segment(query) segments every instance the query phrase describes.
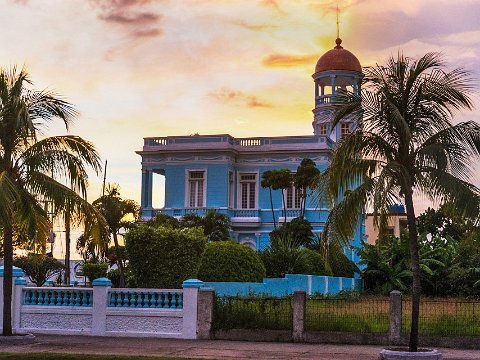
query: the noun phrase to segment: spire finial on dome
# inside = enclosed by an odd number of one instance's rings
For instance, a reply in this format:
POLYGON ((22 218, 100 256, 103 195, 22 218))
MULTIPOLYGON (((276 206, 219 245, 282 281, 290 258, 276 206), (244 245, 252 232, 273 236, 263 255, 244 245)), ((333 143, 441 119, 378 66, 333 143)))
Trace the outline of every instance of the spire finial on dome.
POLYGON ((335 40, 336 44, 335 48, 337 49, 339 49, 343 48, 341 45, 342 41, 338 36, 336 40, 336 42, 335 40))
POLYGON ((339 22, 340 24, 339 19, 339 8, 337 3, 336 20, 337 35, 337 39, 339 39, 339 22))
POLYGON ((337 11, 336 13, 337 17, 336 21, 337 31, 336 45, 338 45, 334 48, 339 49, 343 48, 342 47, 341 45, 342 41, 340 38, 339 33, 339 23, 340 25, 339 16, 339 8, 337 3, 337 11))

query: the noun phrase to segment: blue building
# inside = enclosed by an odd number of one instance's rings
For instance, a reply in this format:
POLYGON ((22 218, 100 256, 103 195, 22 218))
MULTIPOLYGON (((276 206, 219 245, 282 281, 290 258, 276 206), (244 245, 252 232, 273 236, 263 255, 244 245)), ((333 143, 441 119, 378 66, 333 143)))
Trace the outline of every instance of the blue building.
MULTIPOLYGON (((295 172, 303 158, 312 158, 320 171, 325 170, 336 143, 355 126, 353 121, 345 120, 333 128, 331 124, 333 116, 332 105, 339 89, 345 89, 359 95, 363 75, 359 60, 350 52, 341 46, 341 40, 337 38, 335 47, 319 58, 313 75, 314 85, 313 134, 302 136, 236 138, 228 134, 154 137, 144 138, 143 150, 137 152, 142 158, 142 184, 141 201, 142 217, 147 220, 159 213, 180 217, 188 213, 205 214, 208 209, 214 209, 231 217, 233 237, 241 243, 256 249, 262 249, 269 244, 269 233, 273 228, 269 189, 265 189, 260 186, 262 175, 267 170, 286 168, 295 172), (152 204, 152 173, 165 175, 165 206, 161 209, 153 209, 152 204)), ((284 200, 279 190, 273 192, 274 213, 277 222, 283 222, 283 201, 287 207, 286 216, 288 221, 300 215, 300 195, 293 185, 286 191, 284 200)), ((316 234, 322 231, 330 209, 307 197, 305 218, 311 222, 316 234)), ((352 243, 358 245, 364 233, 363 225, 359 225, 352 243)))

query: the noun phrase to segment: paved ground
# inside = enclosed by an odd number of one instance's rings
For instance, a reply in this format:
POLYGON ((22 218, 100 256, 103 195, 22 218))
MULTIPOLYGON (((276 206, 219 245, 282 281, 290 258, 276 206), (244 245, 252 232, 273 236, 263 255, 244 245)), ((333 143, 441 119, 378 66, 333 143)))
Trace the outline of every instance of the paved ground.
MULTIPOLYGON (((0 345, 0 352, 42 352, 77 353, 154 355, 201 358, 206 359, 234 359, 238 360, 251 359, 302 359, 330 360, 334 359, 345 360, 377 360, 382 346, 364 346, 312 344, 273 343, 224 341, 208 341, 137 338, 118 338, 75 336, 38 335, 36 343, 29 345, 0 345)), ((452 360, 465 360, 480 359, 480 351, 449 349, 441 349, 445 359, 452 360)))

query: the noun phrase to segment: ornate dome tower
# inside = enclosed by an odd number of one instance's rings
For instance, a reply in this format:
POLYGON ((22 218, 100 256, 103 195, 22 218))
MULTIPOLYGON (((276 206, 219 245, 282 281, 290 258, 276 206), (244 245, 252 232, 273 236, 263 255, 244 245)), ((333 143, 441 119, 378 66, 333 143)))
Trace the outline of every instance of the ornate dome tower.
POLYGON ((359 61, 355 55, 341 46, 342 40, 337 38, 335 47, 327 52, 319 58, 316 65, 315 72, 312 76, 315 83, 315 102, 313 127, 315 135, 327 135, 334 141, 340 140, 343 134, 344 135, 351 131, 353 121, 344 120, 333 129, 331 125, 333 118, 333 110, 332 105, 335 101, 336 92, 340 89, 345 90, 354 94, 360 96, 361 82, 363 77, 362 68, 359 61))

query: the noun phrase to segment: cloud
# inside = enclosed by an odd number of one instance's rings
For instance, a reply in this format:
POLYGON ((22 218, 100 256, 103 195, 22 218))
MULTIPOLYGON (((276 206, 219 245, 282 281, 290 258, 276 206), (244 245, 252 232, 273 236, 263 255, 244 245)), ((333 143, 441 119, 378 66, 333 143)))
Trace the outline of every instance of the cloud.
POLYGON ((100 18, 105 21, 122 25, 134 25, 147 26, 152 24, 156 24, 162 17, 162 15, 153 13, 146 13, 148 12, 130 14, 121 12, 113 12, 106 15, 100 15, 100 18))
POLYGON ((220 89, 220 90, 208 93, 208 96, 214 99, 223 103, 230 103, 241 106, 245 106, 253 108, 258 107, 271 107, 272 105, 265 101, 260 100, 257 96, 247 94, 241 91, 225 88, 220 89))
POLYGON ((276 11, 281 14, 285 14, 285 13, 280 7, 277 0, 262 0, 261 3, 262 4, 268 7, 272 8, 276 11))
POLYGON ((154 11, 148 11, 147 5, 154 2, 151 0, 108 0, 100 2, 95 1, 91 3, 99 10, 98 18, 108 24, 119 27, 125 31, 131 36, 137 38, 154 37, 163 35, 163 30, 159 27, 164 15, 154 11))
POLYGON ((262 64, 267 67, 290 67, 297 66, 310 65, 316 61, 318 57, 318 54, 299 55, 279 54, 271 54, 263 59, 262 64))
POLYGON ((254 24, 241 20, 232 20, 231 23, 249 30, 256 31, 260 31, 258 32, 269 30, 275 28, 276 26, 264 24, 254 24))

